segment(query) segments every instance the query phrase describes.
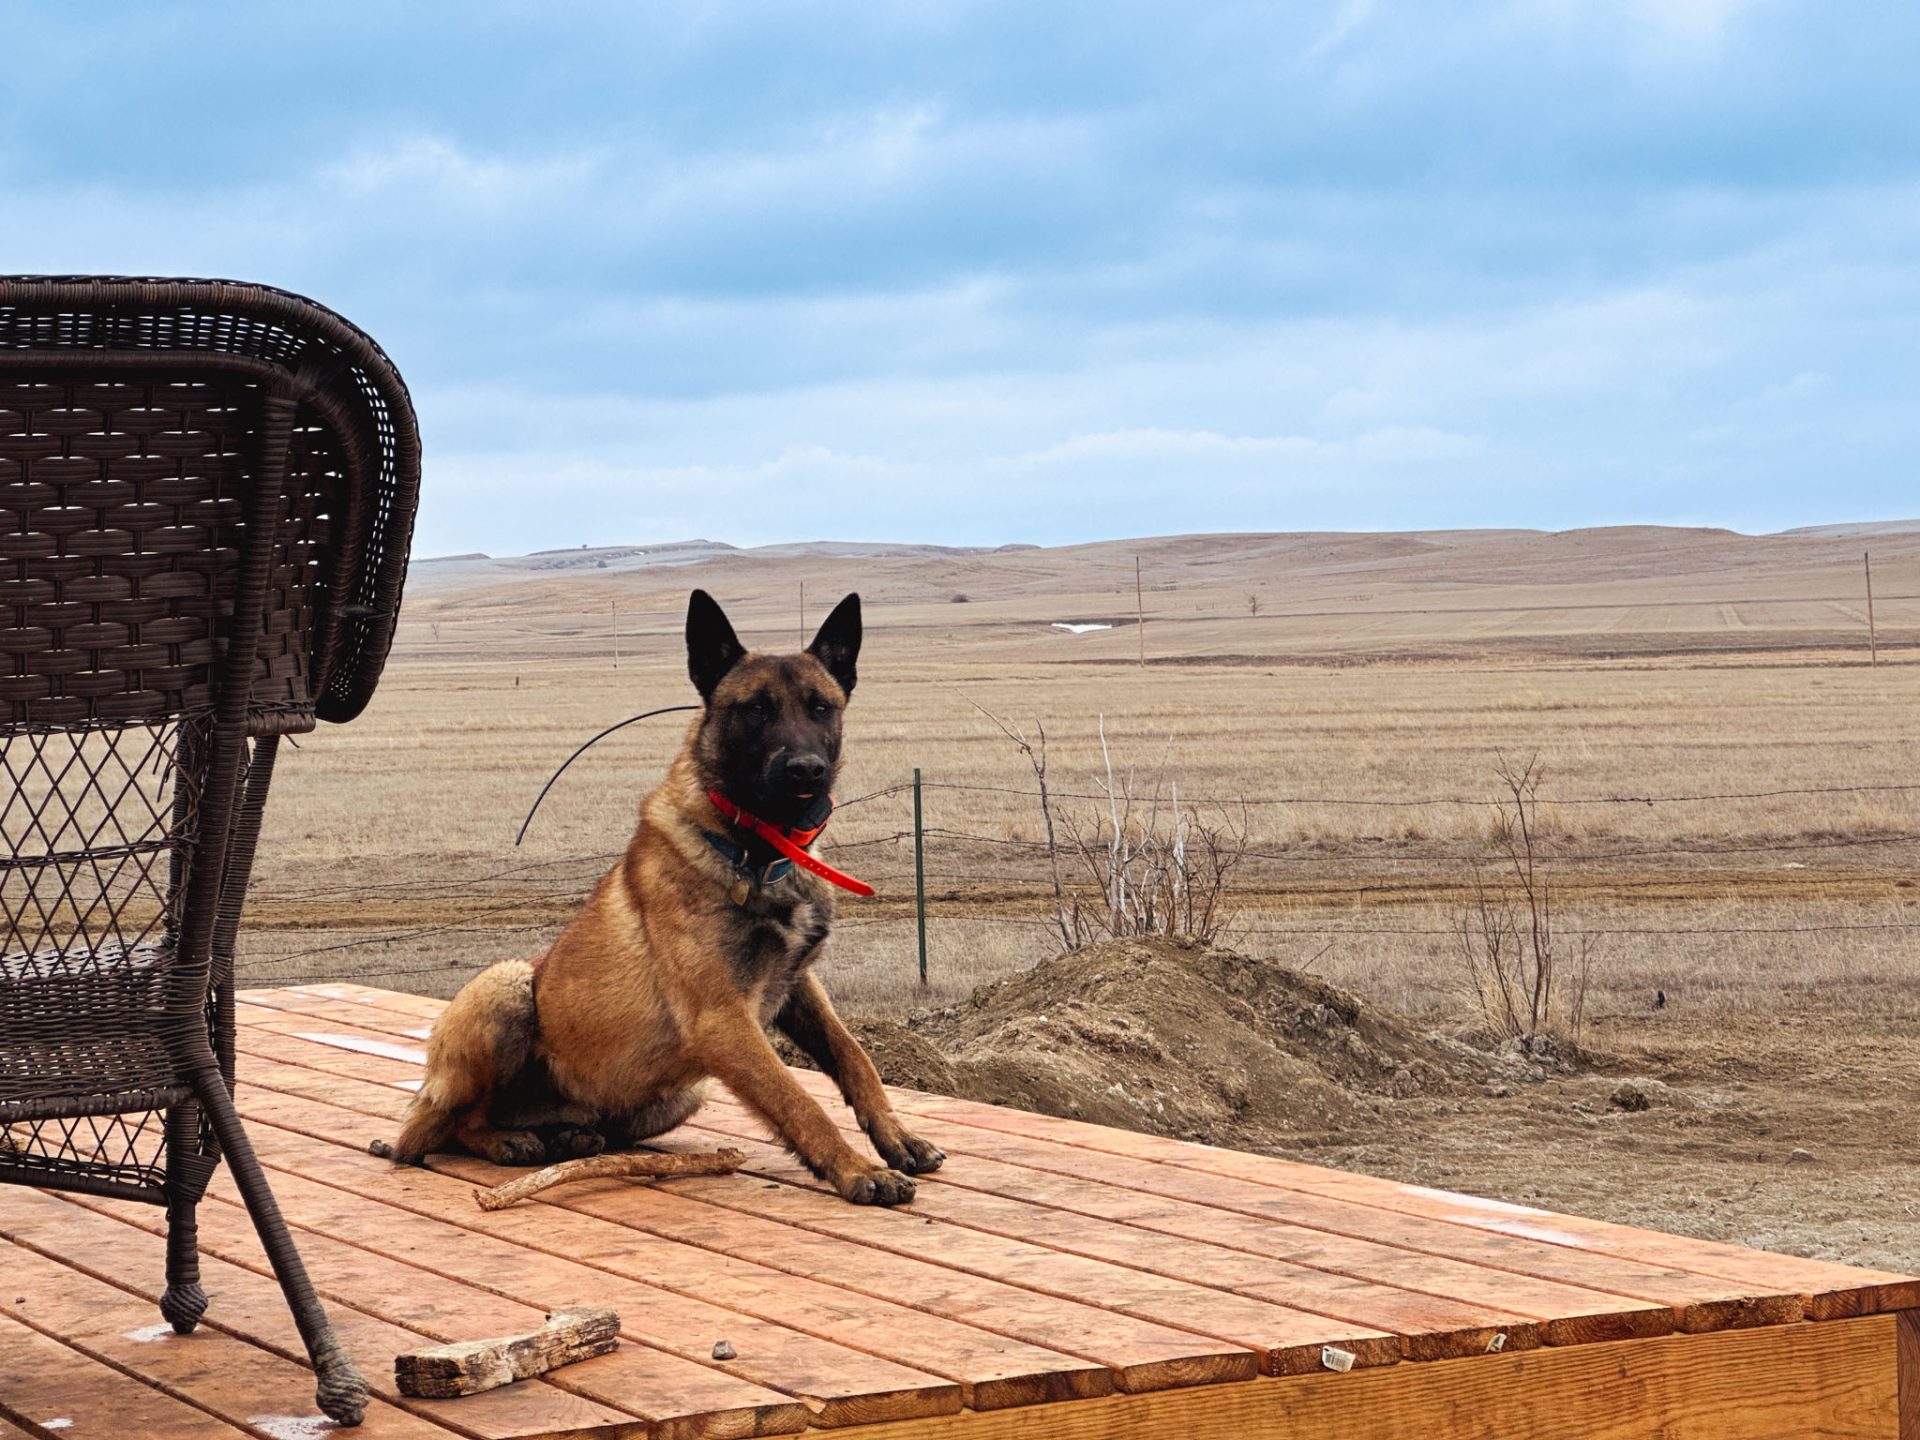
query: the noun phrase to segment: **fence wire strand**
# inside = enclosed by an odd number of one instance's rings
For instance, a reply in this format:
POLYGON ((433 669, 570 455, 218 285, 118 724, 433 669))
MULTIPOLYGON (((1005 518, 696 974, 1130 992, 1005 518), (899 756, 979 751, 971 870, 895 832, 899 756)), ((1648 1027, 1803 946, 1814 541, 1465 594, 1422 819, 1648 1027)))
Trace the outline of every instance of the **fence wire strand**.
MULTIPOLYGON (((244 931, 256 953, 243 962, 243 973, 284 983, 342 978, 343 968, 286 973, 297 962, 362 954, 368 963, 351 971, 356 978, 406 978, 460 972, 476 963, 456 956, 433 962, 391 964, 384 951, 466 935, 493 940, 556 935, 565 923, 561 915, 528 920, 526 912, 575 905, 621 850, 573 854, 421 880, 378 880, 277 892, 256 888, 248 907, 257 915, 299 905, 404 906, 411 901, 462 905, 459 917, 418 925, 286 924, 244 931), (258 951, 261 935, 303 931, 308 937, 362 931, 276 954, 258 951), (489 888, 512 887, 517 895, 488 894, 489 888)), ((929 926, 1004 925, 1059 934, 1046 842, 946 825, 922 825, 918 840, 928 856, 929 926), (969 862, 966 852, 1036 859, 1030 872, 969 862)), ((1363 845, 1317 841, 1249 846, 1240 853, 1254 881, 1267 866, 1291 875, 1302 869, 1347 867, 1336 893, 1350 898, 1393 897, 1395 903, 1440 904, 1443 900, 1407 901, 1404 882, 1371 881, 1353 867, 1424 868, 1437 895, 1453 884, 1447 870, 1460 866, 1462 879, 1494 857, 1466 839, 1356 837, 1363 845), (1383 842, 1401 847, 1396 853, 1372 853, 1383 842)), ((1920 829, 1861 834, 1818 833, 1749 840, 1600 845, 1545 838, 1538 853, 1542 863, 1603 867, 1611 863, 1849 852, 1892 854, 1920 843, 1920 829)), ((1889 782, 1694 793, 1554 795, 1540 799, 1549 807, 1648 807, 1920 793, 1920 783, 1889 782)), ((1822 924, 1558 925, 1559 933, 1577 937, 1674 937, 1920 934, 1920 907, 1912 920, 1836 920, 1822 924)), ((1255 923, 1285 892, 1262 889, 1247 914, 1228 923, 1226 935, 1332 940, 1375 936, 1458 937, 1458 926, 1352 922, 1335 906, 1315 906, 1325 923, 1255 923)), ((1500 797, 1451 794, 1410 797, 1306 794, 1236 796, 1223 803, 1182 799, 1192 813, 1209 809, 1346 807, 1413 814, 1442 806, 1498 810, 1500 797)), ((860 873, 875 884, 907 886, 907 893, 882 896, 907 908, 893 913, 843 913, 837 929, 913 928, 911 866, 860 873)), ((834 855, 913 858, 916 832, 898 824, 880 834, 825 837, 821 850, 834 855)), ((1640 876, 1584 872, 1611 892, 1646 892, 1726 871, 1681 868, 1640 876)), ((1038 806, 1041 792, 1033 787, 925 779, 922 791, 1013 797, 1038 806)), ((914 793, 913 781, 886 784, 836 802, 837 814, 914 793)), ((1052 800, 1110 802, 1107 792, 1048 789, 1052 800)), ((1071 890, 1085 888, 1072 851, 1058 851, 1071 890)))

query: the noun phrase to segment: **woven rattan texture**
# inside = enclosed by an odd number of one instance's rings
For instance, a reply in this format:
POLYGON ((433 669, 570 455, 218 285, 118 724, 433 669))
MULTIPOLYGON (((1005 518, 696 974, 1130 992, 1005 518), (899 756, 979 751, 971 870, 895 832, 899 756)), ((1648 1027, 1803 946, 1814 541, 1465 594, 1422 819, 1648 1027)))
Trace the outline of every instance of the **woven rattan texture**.
POLYGON ((160 1111, 188 1094, 162 1039, 162 1018, 168 1011, 167 979, 180 917, 180 878, 190 864, 198 823, 198 755, 205 751, 207 721, 183 721, 0 731, 0 922, 0 1166, 55 1181, 80 1177, 151 1190, 161 1186, 165 1156, 160 1111))
MULTIPOLYGON (((40 660, 1 666, 12 684, 0 697, 15 722, 146 716, 204 701, 207 628, 187 625, 197 609, 219 609, 222 566, 230 566, 238 516, 231 507, 258 403, 241 380, 284 382, 300 401, 283 554, 277 554, 257 701, 264 728, 300 728, 267 718, 275 705, 296 711, 311 701, 322 719, 351 720, 371 696, 389 648, 406 564, 419 478, 419 433, 405 386, 378 345, 334 313, 285 291, 230 282, 78 277, 0 277, 0 533, 0 575, 23 582, 82 583, 78 595, 23 584, 13 604, 101 604, 120 607, 114 618, 89 618, 77 644, 62 630, 56 646, 29 632, 0 640, 40 660), (140 569, 163 556, 170 574, 201 566, 205 584, 179 577, 119 594, 110 570, 140 569), (24 361, 59 363, 70 355, 75 365, 65 388, 24 361), (158 636, 119 627, 163 620, 158 636), (185 646, 189 658, 161 657, 155 647, 185 646)), ((14 619, 16 631, 54 629, 14 619)))
MULTIPOLYGON (((0 382, 0 700, 14 724, 58 725, 203 712, 212 699, 212 667, 224 649, 222 621, 231 614, 235 568, 245 524, 243 493, 257 399, 238 383, 70 379, 0 382)), ((322 429, 298 432, 251 700, 262 711, 312 712, 310 645, 322 553, 346 488, 338 449, 322 429)))

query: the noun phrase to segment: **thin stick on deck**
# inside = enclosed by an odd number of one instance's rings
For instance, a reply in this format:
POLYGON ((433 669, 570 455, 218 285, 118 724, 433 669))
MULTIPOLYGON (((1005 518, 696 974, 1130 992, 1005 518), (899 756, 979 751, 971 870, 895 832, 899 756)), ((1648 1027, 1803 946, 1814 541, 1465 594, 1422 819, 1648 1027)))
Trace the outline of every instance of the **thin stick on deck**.
POLYGON ((604 1154, 556 1163, 488 1190, 475 1189, 475 1200, 483 1210, 501 1210, 550 1187, 582 1179, 616 1177, 654 1178, 725 1174, 738 1170, 745 1158, 741 1151, 728 1148, 710 1152, 604 1154))

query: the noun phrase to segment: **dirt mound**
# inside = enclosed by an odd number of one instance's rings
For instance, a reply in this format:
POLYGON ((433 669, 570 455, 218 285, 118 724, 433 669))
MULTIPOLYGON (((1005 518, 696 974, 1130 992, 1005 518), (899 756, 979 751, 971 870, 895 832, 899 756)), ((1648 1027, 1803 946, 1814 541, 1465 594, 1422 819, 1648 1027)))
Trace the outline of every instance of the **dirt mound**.
POLYGON ((851 1023, 889 1083, 1112 1125, 1236 1146, 1333 1140, 1357 1120, 1379 1114, 1399 1098, 1448 1093, 1486 1080, 1503 1062, 1443 1036, 1427 1035, 1319 980, 1222 949, 1158 938, 1114 941, 1061 957, 981 988, 965 1004, 912 1014, 905 1022, 856 1017, 851 1023))

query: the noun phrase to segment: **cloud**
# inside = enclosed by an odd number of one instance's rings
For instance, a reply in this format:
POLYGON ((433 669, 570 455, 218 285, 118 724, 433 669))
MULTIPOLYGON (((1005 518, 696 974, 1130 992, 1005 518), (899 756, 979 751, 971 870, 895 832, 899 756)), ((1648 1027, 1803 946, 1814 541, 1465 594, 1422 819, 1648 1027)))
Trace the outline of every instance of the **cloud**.
POLYGON ((1903 495, 1920 427, 1908 398, 1920 376, 1920 119, 1903 58, 1920 38, 1920 10, 1881 6, 1845 25, 1796 0, 1510 0, 1471 11, 1386 0, 1326 0, 1295 6, 1112 4, 1092 26, 1052 7, 980 2, 633 7, 577 5, 563 27, 526 4, 337 5, 307 14, 183 5, 21 6, 0 113, 0 201, 19 268, 240 274, 312 293, 370 329, 401 363, 421 408, 430 466, 421 544, 443 550, 706 535, 777 540, 794 484, 827 496, 842 534, 1007 540, 1205 525, 1575 522, 1688 514, 1761 525, 1912 508, 1903 495), (196 66, 223 86, 176 83, 196 66))

